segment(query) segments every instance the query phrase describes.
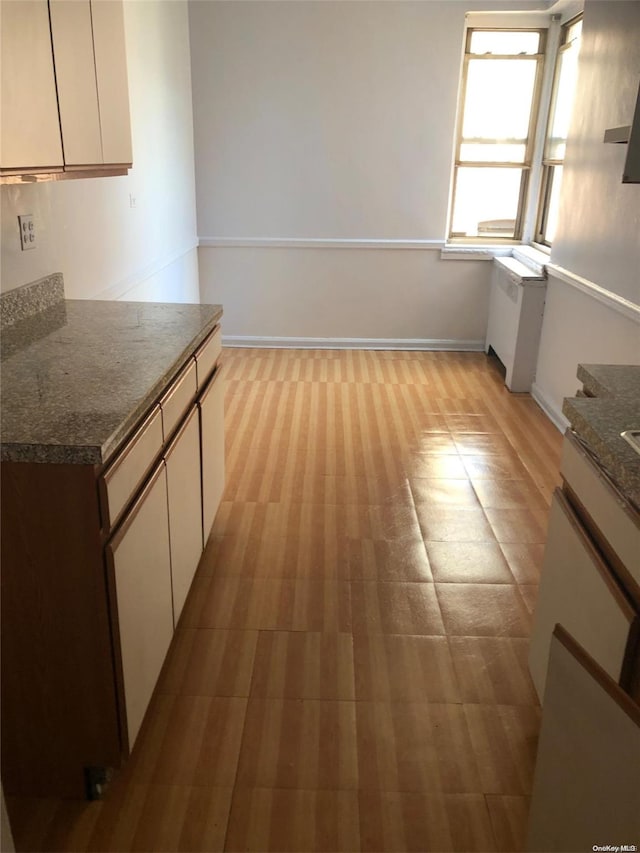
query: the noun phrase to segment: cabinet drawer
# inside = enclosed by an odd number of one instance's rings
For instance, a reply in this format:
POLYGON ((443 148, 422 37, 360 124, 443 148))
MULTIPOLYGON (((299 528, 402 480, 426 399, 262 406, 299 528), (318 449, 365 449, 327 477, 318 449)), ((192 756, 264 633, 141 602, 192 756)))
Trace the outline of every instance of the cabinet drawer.
POLYGON ((151 468, 163 445, 162 417, 160 407, 156 405, 152 411, 101 478, 101 493, 106 527, 112 528, 151 468))
POLYGON ((619 495, 571 433, 567 433, 563 446, 561 473, 566 483, 589 515, 612 550, 619 558, 634 588, 628 588, 635 601, 640 601, 640 519, 637 513, 627 505, 623 498, 619 495))
POLYGON ((196 363, 192 358, 187 365, 180 373, 160 400, 160 405, 162 412, 163 435, 165 442, 175 429, 195 397, 197 390, 196 363))
POLYGON ((197 366, 197 382, 199 390, 204 387, 208 378, 212 372, 220 355, 222 347, 220 326, 218 324, 200 347, 195 354, 197 366))
POLYGON ((221 367, 219 367, 198 399, 200 414, 202 485, 202 501, 203 541, 206 546, 224 490, 225 470, 224 405, 224 387, 221 367))
POLYGON ((626 687, 632 675, 629 669, 637 635, 638 616, 581 526, 563 494, 557 489, 552 502, 549 522, 548 535, 531 640, 529 661, 532 677, 541 702, 544 694, 551 637, 556 624, 562 625, 615 681, 626 687))

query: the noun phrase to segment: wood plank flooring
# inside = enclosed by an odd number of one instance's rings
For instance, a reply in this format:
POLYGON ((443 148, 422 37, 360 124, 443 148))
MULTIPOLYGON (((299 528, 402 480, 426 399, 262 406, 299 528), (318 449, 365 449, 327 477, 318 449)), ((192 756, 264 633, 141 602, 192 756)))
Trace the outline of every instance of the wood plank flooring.
POLYGON ((100 803, 10 799, 8 803, 18 850, 51 851, 466 851, 518 851, 523 845, 540 715, 527 667, 528 639, 544 545, 549 501, 558 479, 561 436, 528 395, 510 395, 495 364, 482 354, 225 349, 227 483, 223 501, 134 754, 100 803))

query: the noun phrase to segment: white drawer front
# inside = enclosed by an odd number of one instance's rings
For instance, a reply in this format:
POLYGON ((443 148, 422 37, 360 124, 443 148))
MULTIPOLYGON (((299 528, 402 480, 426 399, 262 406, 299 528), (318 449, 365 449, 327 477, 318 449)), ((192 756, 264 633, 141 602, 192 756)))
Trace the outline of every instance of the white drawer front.
POLYGON ((563 444, 563 452, 561 466, 561 474, 593 520, 606 540, 622 562, 636 585, 640 586, 640 520, 635 520, 632 513, 598 469, 596 465, 579 445, 574 438, 568 435, 563 444))
POLYGON ((583 531, 576 517, 561 492, 556 491, 552 502, 545 553, 531 639, 529 665, 541 703, 543 699, 551 637, 556 624, 561 624, 594 659, 616 682, 620 682, 630 631, 638 617, 611 576, 608 568, 583 531))
POLYGON ((150 469, 163 444, 162 418, 160 407, 156 406, 151 413, 103 475, 108 515, 109 527, 113 527, 119 517, 150 469))
POLYGON ((212 372, 222 350, 220 326, 217 326, 195 354, 197 365, 197 379, 198 389, 202 389, 212 372))
POLYGON ((197 392, 196 362, 192 358, 186 367, 171 385, 160 401, 160 405, 162 412, 162 419, 164 440, 166 441, 176 428, 189 407, 197 392))

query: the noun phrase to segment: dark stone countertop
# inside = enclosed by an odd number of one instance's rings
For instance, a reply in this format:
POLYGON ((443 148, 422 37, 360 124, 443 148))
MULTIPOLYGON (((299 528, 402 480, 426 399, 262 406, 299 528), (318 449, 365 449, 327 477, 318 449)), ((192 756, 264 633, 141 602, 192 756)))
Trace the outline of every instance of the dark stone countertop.
POLYGON ((594 397, 619 398, 631 398, 640 401, 640 365, 602 365, 580 364, 576 376, 582 381, 585 393, 594 397))
POLYGON ((6 326, 2 332, 0 437, 2 460, 89 464, 101 464, 107 461, 121 442, 157 399, 167 384, 222 317, 222 305, 210 305, 79 300, 59 300, 37 313, 6 326))
POLYGON ((636 508, 640 510, 640 455, 619 433, 628 430, 640 430, 640 366, 602 365, 580 365, 577 374, 584 384, 586 391, 597 396, 589 397, 564 398, 563 411, 578 436, 584 440, 620 491, 636 508))

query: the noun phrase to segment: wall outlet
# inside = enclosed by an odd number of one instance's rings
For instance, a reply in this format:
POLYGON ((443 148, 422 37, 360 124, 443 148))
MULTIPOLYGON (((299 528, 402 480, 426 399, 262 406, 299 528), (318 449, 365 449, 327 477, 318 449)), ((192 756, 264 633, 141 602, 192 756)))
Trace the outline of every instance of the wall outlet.
POLYGON ((18 216, 21 244, 21 248, 23 251, 36 248, 36 232, 32 214, 18 216))

